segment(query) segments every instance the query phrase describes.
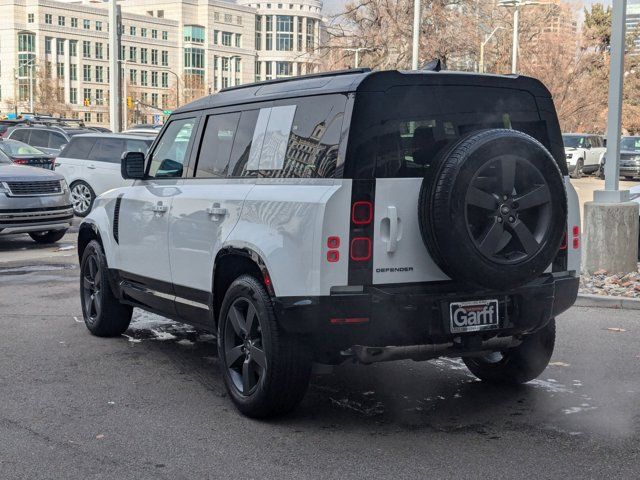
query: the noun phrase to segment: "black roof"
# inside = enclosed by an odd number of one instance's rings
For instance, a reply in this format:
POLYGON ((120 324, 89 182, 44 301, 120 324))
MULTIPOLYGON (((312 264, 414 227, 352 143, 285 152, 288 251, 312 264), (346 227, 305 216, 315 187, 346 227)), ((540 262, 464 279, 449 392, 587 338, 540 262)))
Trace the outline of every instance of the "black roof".
POLYGON ((225 89, 218 93, 200 98, 175 110, 174 114, 255 102, 333 93, 339 93, 384 91, 394 86, 441 85, 460 85, 514 88, 528 91, 536 96, 551 97, 550 93, 540 81, 529 77, 514 75, 499 75, 444 71, 371 71, 367 69, 355 69, 336 72, 330 72, 249 84, 225 89))

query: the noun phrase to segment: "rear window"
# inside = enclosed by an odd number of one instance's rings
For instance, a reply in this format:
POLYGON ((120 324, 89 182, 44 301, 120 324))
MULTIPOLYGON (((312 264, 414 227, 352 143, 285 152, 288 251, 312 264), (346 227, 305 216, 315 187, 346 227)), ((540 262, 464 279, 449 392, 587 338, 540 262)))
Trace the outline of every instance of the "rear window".
POLYGON ((91 152, 89 158, 91 160, 110 163, 120 163, 121 158, 125 145, 124 140, 116 138, 99 138, 91 152))
POLYGON ((445 150, 463 136, 476 131, 493 128, 515 129, 528 134, 550 148, 546 122, 541 120, 534 96, 525 91, 488 87, 458 86, 417 86, 413 87, 394 87, 385 92, 365 92, 357 94, 345 169, 345 176, 355 178, 370 178, 372 174, 379 178, 410 177, 422 177, 445 150))
POLYGON ((16 140, 24 142, 28 142, 29 140, 29 135, 30 131, 27 129, 17 129, 10 133, 10 138, 16 140))
POLYGON ((92 148, 96 140, 95 138, 77 137, 71 139, 69 143, 63 150, 60 154, 60 157, 64 158, 81 159, 88 159, 92 148))

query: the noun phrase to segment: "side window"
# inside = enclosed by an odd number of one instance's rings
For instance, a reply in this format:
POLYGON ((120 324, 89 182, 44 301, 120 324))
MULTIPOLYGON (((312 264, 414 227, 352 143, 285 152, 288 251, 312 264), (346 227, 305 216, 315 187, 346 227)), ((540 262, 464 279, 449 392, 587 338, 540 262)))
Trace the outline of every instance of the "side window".
POLYGON ((126 144, 125 147, 124 152, 138 152, 145 153, 149 150, 150 143, 140 140, 126 140, 126 144))
POLYGON ((253 177, 257 176, 257 170, 251 170, 247 169, 255 129, 259 114, 259 110, 242 111, 236 133, 231 154, 231 158, 229 163, 228 176, 233 177, 253 177))
POLYGON ((31 146, 48 148, 49 142, 49 132, 44 130, 36 129, 31 130, 30 142, 31 146))
POLYGON ((114 138, 101 138, 97 140, 95 145, 90 154, 89 159, 95 161, 111 163, 119 163, 124 149, 124 142, 122 139, 114 138))
POLYGON ((49 148, 53 148, 58 149, 62 147, 64 145, 68 143, 67 139, 62 135, 58 133, 54 132, 49 132, 49 148))
POLYGON ((29 143, 29 136, 30 130, 26 129, 18 129, 12 134, 11 134, 10 138, 16 140, 21 141, 25 143, 29 143))
POLYGON ((234 140, 241 114, 239 113, 229 113, 208 116, 198 156, 196 177, 205 178, 225 177, 227 174, 234 140))
POLYGON ((60 154, 60 157, 64 158, 81 159, 88 159, 92 148, 95 142, 95 138, 76 137, 71 139, 69 143, 63 150, 60 154))
MULTIPOLYGON (((249 170, 272 171, 282 170, 292 125, 296 110, 296 105, 287 105, 260 109, 252 140, 252 144, 247 167, 249 170)), ((270 177, 279 175, 266 173, 270 177)))
POLYGON ((184 163, 187 158, 188 148, 195 131, 196 118, 189 118, 171 121, 162 135, 151 157, 148 173, 152 178, 177 178, 182 177, 184 169, 184 163))
POLYGON ((584 147, 586 148, 590 148, 592 147, 592 143, 590 138, 589 137, 585 137, 584 140, 584 147))

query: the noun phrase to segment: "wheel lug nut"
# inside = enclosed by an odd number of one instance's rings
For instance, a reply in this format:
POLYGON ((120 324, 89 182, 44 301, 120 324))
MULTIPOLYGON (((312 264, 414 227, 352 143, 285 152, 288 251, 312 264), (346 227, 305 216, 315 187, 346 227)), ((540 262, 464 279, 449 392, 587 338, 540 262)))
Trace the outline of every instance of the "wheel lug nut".
POLYGON ((497 221, 498 223, 502 223, 503 221, 502 217, 497 217, 497 221))
POLYGON ((509 222, 511 223, 515 222, 515 217, 511 216, 509 218, 509 222))
POLYGON ((503 199, 504 201, 508 200, 508 196, 507 195, 503 195, 503 199))

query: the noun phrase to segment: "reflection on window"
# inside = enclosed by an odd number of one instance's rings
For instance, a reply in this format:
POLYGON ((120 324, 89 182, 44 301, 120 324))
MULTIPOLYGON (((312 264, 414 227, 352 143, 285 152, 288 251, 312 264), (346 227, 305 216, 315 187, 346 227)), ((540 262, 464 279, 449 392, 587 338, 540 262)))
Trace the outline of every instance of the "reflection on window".
POLYGON ((258 118, 253 137, 252 146, 249 158, 248 167, 249 170, 281 170, 283 166, 288 141, 296 109, 296 105, 283 106, 261 109, 258 118))
POLYGON ((196 173, 196 177, 222 177, 226 176, 236 131, 240 117, 240 113, 213 115, 208 117, 198 157, 198 161, 196 173))
POLYGON ((160 139, 157 147, 153 153, 149 170, 149 176, 157 178, 178 178, 182 176, 184 164, 186 157, 188 146, 194 131, 194 119, 173 120, 169 125, 160 139))

